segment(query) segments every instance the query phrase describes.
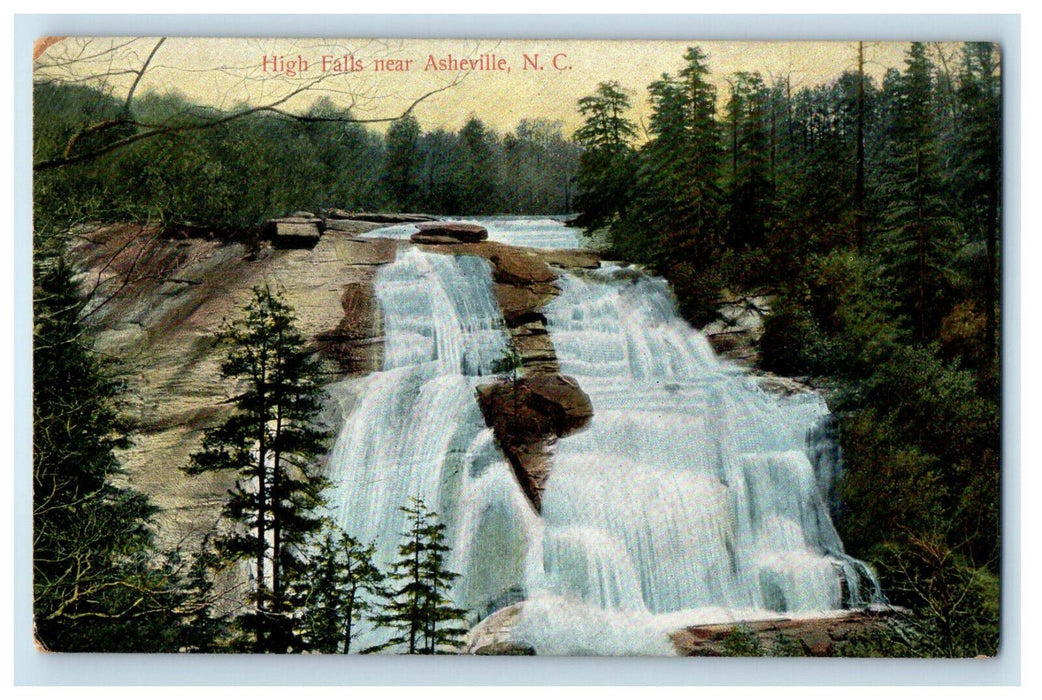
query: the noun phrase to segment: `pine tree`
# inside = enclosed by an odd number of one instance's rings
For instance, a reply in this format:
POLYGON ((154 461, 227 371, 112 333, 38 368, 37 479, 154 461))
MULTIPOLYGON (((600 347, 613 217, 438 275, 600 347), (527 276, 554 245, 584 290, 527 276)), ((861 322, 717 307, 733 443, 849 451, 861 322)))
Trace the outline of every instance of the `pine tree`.
POLYGON ((999 58, 992 43, 972 42, 964 45, 962 53, 963 64, 959 82, 958 96, 960 111, 957 127, 958 166, 955 173, 955 182, 959 197, 962 217, 970 229, 971 239, 985 243, 986 266, 983 290, 986 323, 985 340, 987 360, 997 356, 998 327, 996 309, 998 298, 998 247, 1001 219, 1001 157, 1001 80, 999 74, 999 58))
POLYGON ((631 106, 628 96, 615 81, 599 83, 596 93, 578 100, 578 108, 585 122, 574 134, 575 139, 584 149, 580 158, 577 180, 579 192, 576 198, 576 208, 580 213, 576 223, 590 232, 610 223, 616 216, 625 218, 635 172, 634 151, 631 144, 636 137, 636 125, 623 115, 631 106))
POLYGON ((895 90, 894 114, 889 137, 889 150, 881 193, 888 198, 889 208, 884 218, 879 252, 904 312, 909 320, 914 342, 924 343, 935 337, 947 289, 951 258, 956 244, 954 222, 940 186, 934 128, 932 67, 923 44, 913 42, 906 61, 906 70, 891 88, 895 90))
POLYGON ((497 195, 499 191, 498 150, 497 135, 492 131, 478 118, 472 116, 459 131, 457 143, 460 170, 457 174, 456 185, 459 191, 459 213, 494 213, 498 207, 497 195))
POLYGON ((386 594, 387 600, 381 612, 372 618, 377 624, 392 631, 391 639, 366 651, 375 651, 393 648, 404 649, 407 654, 435 654, 457 645, 468 630, 458 625, 465 618, 465 611, 455 607, 449 595, 451 584, 459 575, 446 569, 446 555, 449 549, 444 542, 445 527, 420 499, 412 498, 410 504, 401 508, 408 518, 408 529, 402 533, 403 540, 399 547, 399 559, 394 563, 389 577, 393 583, 386 594))
POLYGON ((735 75, 731 83, 731 93, 726 112, 731 154, 731 163, 729 189, 729 231, 731 245, 736 247, 761 245, 764 241, 773 192, 769 177, 769 135, 767 129, 768 91, 759 73, 741 72, 735 75))
POLYGON ((314 514, 321 502, 325 480, 316 473, 313 460, 322 452, 326 434, 312 424, 320 405, 319 367, 306 348, 291 311, 280 296, 265 286, 256 287, 241 319, 224 327, 217 337, 230 348, 221 369, 222 377, 238 380, 241 391, 234 399, 236 411, 222 424, 205 432, 202 450, 194 454, 186 470, 190 475, 217 470, 235 471, 239 477, 225 504, 224 513, 235 528, 217 538, 218 551, 229 560, 250 559, 253 564, 252 610, 238 621, 253 651, 282 653, 299 647, 293 615, 300 602, 295 584, 306 568, 302 553, 307 537, 319 529, 322 520, 314 514))
POLYGON ((653 138, 644 149, 645 156, 641 174, 642 190, 650 196, 643 205, 643 217, 659 236, 654 252, 657 262, 681 260, 697 267, 708 266, 719 244, 718 224, 721 195, 718 183, 720 160, 719 126, 716 120, 716 88, 708 79, 707 55, 698 47, 689 47, 684 56, 685 64, 675 79, 667 74, 649 86, 654 111, 648 126, 653 138))
POLYGON ((324 532, 309 563, 309 572, 305 592, 303 626, 308 650, 321 653, 350 653, 352 642, 359 633, 357 624, 365 619, 371 610, 371 598, 382 590, 383 575, 374 564, 375 544, 363 545, 353 537, 330 525, 324 532))

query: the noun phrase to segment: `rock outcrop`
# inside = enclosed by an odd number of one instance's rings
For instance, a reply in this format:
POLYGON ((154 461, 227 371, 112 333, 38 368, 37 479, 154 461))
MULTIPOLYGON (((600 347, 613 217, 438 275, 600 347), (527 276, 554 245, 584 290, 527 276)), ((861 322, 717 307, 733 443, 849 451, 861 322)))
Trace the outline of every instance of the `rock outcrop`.
MULTIPOLYGON (((124 412, 133 427, 133 444, 121 457, 128 482, 149 496, 160 509, 158 524, 161 541, 172 546, 197 541, 218 519, 225 491, 232 485, 230 476, 213 472, 188 479, 179 470, 199 447, 203 429, 221 421, 230 407, 226 399, 234 389, 219 377, 223 351, 214 346, 214 334, 224 321, 235 319, 256 285, 268 283, 283 291, 298 319, 298 325, 324 362, 329 381, 377 368, 381 352, 380 322, 370 298, 377 267, 393 260, 398 246, 392 241, 354 239, 352 235, 328 231, 312 249, 288 249, 171 235, 154 226, 115 224, 78 230, 72 253, 84 270, 83 283, 96 302, 90 314, 100 350, 120 357, 128 386, 124 412)), ((376 229, 380 224, 357 224, 376 229)))
POLYGON ((554 346, 548 333, 542 307, 560 293, 556 283, 558 274, 550 265, 571 268, 590 268, 600 265, 596 253, 581 251, 550 251, 512 246, 490 240, 477 243, 460 243, 450 246, 430 245, 423 248, 427 252, 485 257, 492 266, 493 289, 521 364, 518 380, 496 381, 478 387, 477 398, 487 425, 491 427, 523 490, 536 510, 540 512, 542 494, 551 469, 554 445, 557 439, 583 428, 592 416, 592 404, 575 380, 561 375, 554 346))
POLYGON ((537 511, 541 511, 541 497, 551 470, 552 448, 558 438, 566 436, 583 428, 593 415, 592 405, 588 396, 573 379, 557 374, 536 374, 531 376, 519 377, 516 382, 509 380, 482 385, 477 390, 477 398, 487 425, 492 428, 500 446, 513 468, 523 490, 537 511))
MULTIPOLYGON (((825 617, 792 618, 748 621, 690 626, 672 632, 669 636, 678 656, 730 656, 735 654, 734 641, 736 636, 740 636, 745 645, 757 647, 764 656, 789 655, 822 657, 834 655, 838 644, 857 634, 885 625, 900 609, 878 607, 825 617)), ((535 649, 523 640, 515 639, 513 631, 526 603, 522 601, 496 611, 476 624, 469 633, 462 647, 463 653, 479 655, 535 655, 535 649)))
POLYGON ((481 225, 456 222, 442 222, 422 222, 417 224, 419 231, 411 235, 411 240, 415 243, 438 245, 448 245, 462 243, 474 243, 486 240, 488 236, 487 229, 481 225))
MULTIPOLYGON (((205 236, 175 235, 158 228, 126 224, 97 226, 80 230, 74 252, 85 271, 84 283, 94 287, 99 306, 91 315, 98 331, 100 349, 122 357, 129 376, 128 413, 135 430, 135 444, 123 457, 129 482, 150 496, 162 510, 161 536, 170 543, 192 538, 192 531, 204 532, 217 518, 228 477, 215 473, 184 480, 179 469, 199 446, 203 429, 219 422, 227 410, 230 389, 220 377, 221 351, 213 345, 214 333, 224 321, 235 318, 257 284, 270 283, 281 289, 298 317, 300 328, 324 362, 330 381, 379 369, 382 352, 382 325, 372 290, 379 267, 393 261, 399 248, 411 243, 386 239, 358 239, 354 235, 383 226, 385 221, 366 222, 353 219, 325 219, 324 233, 307 248, 283 247, 272 243, 224 242, 205 236), (337 220, 347 231, 327 226, 337 220)), ((558 374, 556 356, 541 308, 557 294, 556 275, 549 263, 570 267, 596 266, 596 256, 580 252, 533 250, 486 241, 422 248, 446 254, 482 255, 492 263, 494 290, 528 378, 558 374)), ((528 385, 525 395, 532 428, 523 433, 531 442, 511 440, 514 469, 536 505, 549 470, 552 441, 581 422, 583 394, 571 399, 563 379, 528 385)), ((299 222, 318 229, 317 217, 299 222)), ((506 429, 505 420, 491 421, 506 429)), ((279 220, 286 227, 296 220, 279 220)))
POLYGON ((724 656, 729 654, 728 642, 738 634, 753 642, 767 655, 790 654, 813 656, 831 656, 837 644, 854 634, 868 631, 885 623, 898 611, 890 608, 872 608, 829 617, 797 618, 691 626, 672 633, 671 638, 678 654, 684 656, 724 656))
POLYGON ((464 643, 462 651, 467 654, 482 655, 506 655, 510 656, 525 655, 535 655, 535 651, 531 646, 510 640, 511 630, 523 607, 523 603, 516 603, 499 610, 479 622, 470 632, 464 643))

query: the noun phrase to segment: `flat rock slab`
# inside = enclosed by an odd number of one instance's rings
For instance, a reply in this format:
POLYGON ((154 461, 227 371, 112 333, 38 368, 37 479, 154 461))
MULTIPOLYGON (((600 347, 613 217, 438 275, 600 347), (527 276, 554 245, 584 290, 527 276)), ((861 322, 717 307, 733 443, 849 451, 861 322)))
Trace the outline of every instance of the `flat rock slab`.
POLYGON ((900 609, 878 608, 874 607, 866 610, 854 610, 829 617, 775 619, 691 626, 674 632, 670 635, 678 654, 686 656, 729 656, 728 641, 737 633, 751 640, 755 639, 761 649, 768 655, 775 653, 780 645, 785 645, 807 656, 832 656, 837 643, 854 634, 861 633, 882 625, 899 613, 900 609))
POLYGON ((488 236, 487 229, 481 225, 458 222, 419 222, 417 225, 420 230, 411 236, 412 242, 434 244, 473 243, 486 240, 488 236))
POLYGON ((361 212, 350 212, 340 209, 333 209, 326 212, 327 219, 341 219, 365 222, 384 224, 410 223, 435 221, 435 217, 423 214, 405 213, 383 213, 361 212))
POLYGON ((379 227, 379 224, 351 219, 325 219, 325 231, 330 232, 334 231, 343 233, 356 234, 363 233, 379 227))

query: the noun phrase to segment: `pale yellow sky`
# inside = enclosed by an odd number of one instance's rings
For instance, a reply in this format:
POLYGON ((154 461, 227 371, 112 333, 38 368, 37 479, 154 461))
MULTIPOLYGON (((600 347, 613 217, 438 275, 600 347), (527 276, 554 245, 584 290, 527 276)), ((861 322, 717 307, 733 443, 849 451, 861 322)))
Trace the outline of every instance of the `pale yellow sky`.
MULTIPOLYGON (((241 102, 270 103, 303 86, 309 88, 281 106, 298 112, 324 94, 341 106, 353 105, 357 117, 379 118, 399 115, 415 98, 461 77, 460 83, 423 101, 415 111, 423 129, 458 128, 473 114, 501 132, 513 129, 520 119, 540 117, 563 121, 569 135, 580 123, 575 101, 594 91, 598 82, 616 79, 632 96, 634 121, 648 118, 647 85, 665 72, 677 73, 687 46, 698 45, 708 54, 711 79, 725 96, 728 76, 737 70, 759 71, 769 83, 773 76, 790 75, 793 88, 826 82, 856 67, 857 42, 705 41, 448 40, 220 39, 168 38, 158 49, 137 90, 177 91, 201 103, 228 109, 241 102), (466 75, 452 69, 436 70, 431 61, 447 61, 450 57, 481 62, 466 75)), ((138 68, 156 45, 156 39, 68 38, 47 47, 36 64, 38 75, 55 74, 78 79, 102 73, 117 95, 124 95, 134 76, 126 70, 138 68)), ((888 67, 902 68, 907 42, 866 42, 866 71, 879 78, 888 67)), ((936 62, 941 51, 949 61, 957 44, 930 45, 936 62)))

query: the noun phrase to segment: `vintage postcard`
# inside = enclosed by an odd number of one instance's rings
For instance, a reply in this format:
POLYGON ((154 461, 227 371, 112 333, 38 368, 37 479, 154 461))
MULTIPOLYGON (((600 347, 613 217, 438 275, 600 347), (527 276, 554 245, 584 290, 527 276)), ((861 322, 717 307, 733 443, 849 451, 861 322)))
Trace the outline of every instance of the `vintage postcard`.
POLYGON ((994 657, 999 647, 1002 190, 1002 46, 983 42, 341 39, 43 36, 33 50, 33 620, 37 649, 55 652, 693 656, 994 657))

